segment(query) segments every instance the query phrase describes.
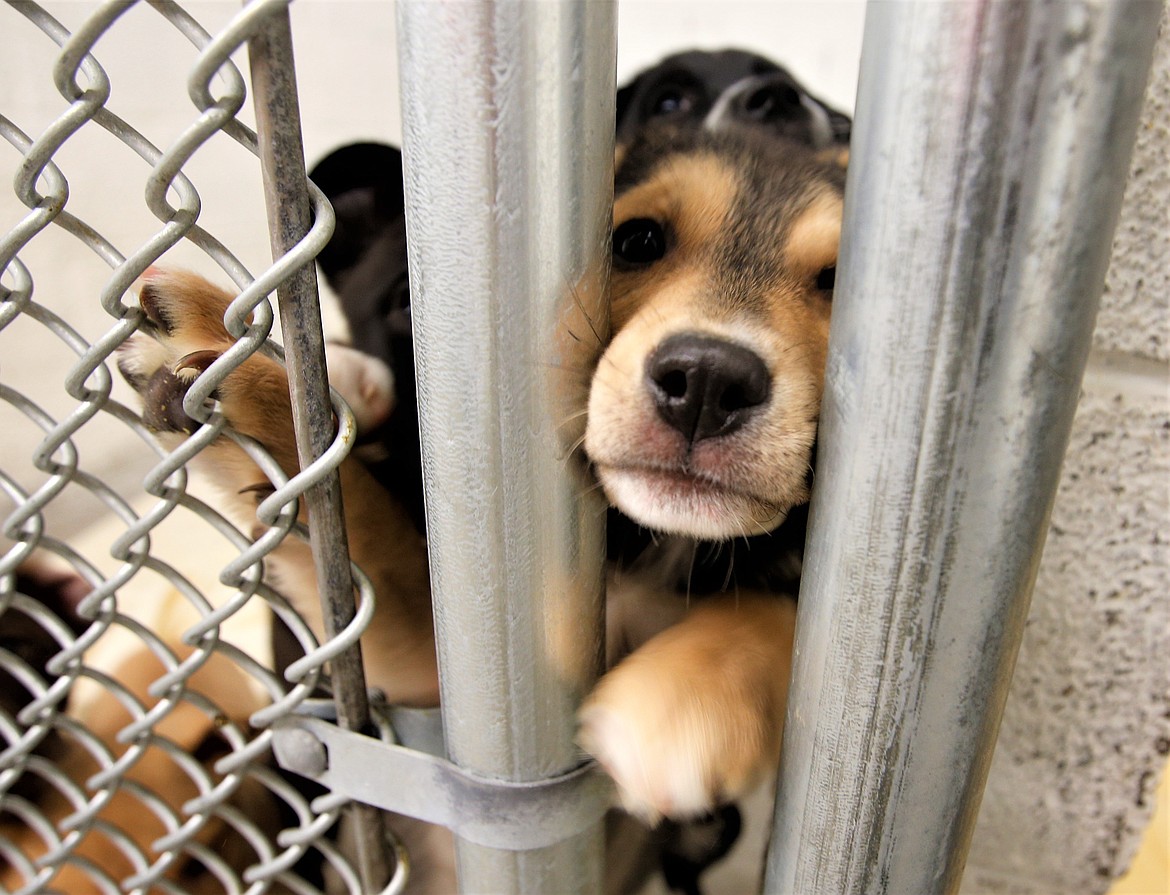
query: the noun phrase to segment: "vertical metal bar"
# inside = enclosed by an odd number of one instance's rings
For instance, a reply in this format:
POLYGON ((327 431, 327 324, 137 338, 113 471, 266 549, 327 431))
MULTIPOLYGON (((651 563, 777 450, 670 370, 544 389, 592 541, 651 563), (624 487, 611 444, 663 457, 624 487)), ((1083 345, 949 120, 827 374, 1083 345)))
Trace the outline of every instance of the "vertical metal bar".
MULTIPOLYGON (((279 5, 264 13, 264 19, 248 43, 251 77, 254 90, 258 140, 274 261, 292 250, 308 234, 312 221, 302 140, 288 6, 279 5)), ((315 265, 310 262, 301 267, 277 291, 299 460, 302 470, 321 457, 334 441, 336 425, 329 394, 315 265)), ((333 639, 353 621, 356 611, 339 475, 335 470, 305 492, 312 555, 314 559, 326 638, 333 639)), ((358 870, 365 892, 376 892, 386 885, 394 866, 387 846, 381 813, 369 806, 355 803, 348 808, 354 820, 358 870)), ((331 660, 331 675, 339 725, 350 730, 363 730, 371 721, 359 643, 355 644, 331 660)))
POLYGON ((872 3, 868 10, 813 506, 775 823, 764 888, 770 893, 936 893, 957 891, 1018 645, 1081 382, 1161 8, 1150 0, 1097 0, 1090 2, 872 3))
MULTIPOLYGON (((444 722, 450 759, 480 776, 525 782, 559 774, 580 762, 574 741, 574 710, 602 667, 602 609, 603 507, 572 447, 580 428, 587 374, 604 326, 611 218, 616 43, 613 4, 606 2, 444 4, 407 0, 398 6, 410 268, 430 550, 444 722)), ((459 883, 465 891, 584 892, 600 890, 601 834, 596 827, 561 844, 525 852, 506 852, 458 842, 459 883)))

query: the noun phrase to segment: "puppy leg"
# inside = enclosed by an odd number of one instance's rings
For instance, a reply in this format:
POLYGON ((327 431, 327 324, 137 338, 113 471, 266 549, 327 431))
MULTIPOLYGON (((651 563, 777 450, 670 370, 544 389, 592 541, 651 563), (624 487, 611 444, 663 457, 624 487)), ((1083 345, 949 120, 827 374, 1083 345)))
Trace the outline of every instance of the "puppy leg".
POLYGON ((682 621, 646 642, 604 677, 580 711, 580 741, 616 781, 623 804, 627 810, 653 824, 663 817, 682 819, 708 814, 721 803, 742 796, 759 775, 778 759, 790 670, 796 604, 785 598, 743 595, 712 598, 695 607, 682 621))
MULTIPOLYGON (((390 701, 418 705, 436 705, 438 690, 425 546, 403 510, 357 461, 347 458, 340 469, 351 555, 371 579, 377 597, 375 617, 362 640, 369 684, 382 689, 390 701)), ((153 327, 153 334, 139 333, 126 342, 119 353, 118 368, 143 399, 143 419, 167 445, 177 445, 198 427, 182 408, 190 383, 234 343, 223 324, 223 315, 233 295, 190 273, 150 268, 139 283, 140 303, 153 327)), ((214 395, 231 429, 261 442, 289 477, 299 470, 285 368, 270 358, 255 354, 224 378, 214 395)), ((267 476, 231 439, 222 436, 202 451, 191 464, 223 495, 219 505, 257 534, 260 529, 254 513, 256 493, 270 488, 267 476)), ((290 537, 267 558, 273 577, 320 637, 323 628, 311 554, 306 544, 290 537)), ((357 397, 377 415, 389 411, 391 404, 379 393, 391 387, 390 380, 353 367, 363 362, 357 352, 348 352, 339 378, 354 385, 357 397)))

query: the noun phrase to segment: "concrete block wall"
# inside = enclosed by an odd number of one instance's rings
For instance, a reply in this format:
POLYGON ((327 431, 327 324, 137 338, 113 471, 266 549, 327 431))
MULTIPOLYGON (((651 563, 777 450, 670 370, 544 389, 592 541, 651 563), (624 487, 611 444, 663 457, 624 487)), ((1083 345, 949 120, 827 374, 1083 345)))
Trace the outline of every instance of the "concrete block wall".
POLYGON ((1087 374, 1023 642, 964 881, 963 892, 1038 895, 1102 893, 1127 869, 1154 809, 1153 793, 1170 755, 1170 245, 1170 14, 1165 11, 1087 374))

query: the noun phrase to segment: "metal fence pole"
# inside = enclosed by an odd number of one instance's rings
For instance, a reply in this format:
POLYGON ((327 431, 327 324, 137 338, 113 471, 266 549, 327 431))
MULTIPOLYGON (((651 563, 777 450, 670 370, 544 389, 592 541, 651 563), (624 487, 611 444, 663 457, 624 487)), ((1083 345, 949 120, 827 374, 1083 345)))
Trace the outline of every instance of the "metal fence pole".
POLYGON ((932 893, 957 891, 1024 621, 1090 341, 1162 4, 1153 0, 1098 0, 1091 2, 873 3, 868 10, 813 506, 775 823, 764 888, 770 893, 932 893))
MULTIPOLYGON (((572 449, 590 363, 604 324, 611 210, 616 42, 611 2, 444 4, 407 0, 398 6, 410 268, 432 580, 447 748, 452 761, 478 775, 509 781, 532 781, 563 773, 581 761, 573 741, 575 709, 601 668, 603 648, 602 611, 603 506, 572 449)), ((517 852, 458 842, 460 886, 469 891, 582 892, 600 890, 602 836, 597 826, 551 847, 517 852)))
MULTIPOLYGON (((286 5, 253 3, 248 8, 261 21, 248 45, 256 109, 258 139, 274 262, 298 248, 312 226, 311 205, 303 151, 290 19, 286 5)), ((306 252, 306 263, 277 288, 277 297, 285 345, 297 449, 302 469, 319 460, 333 445, 336 427, 329 391, 315 266, 306 252)), ((325 638, 333 640, 355 620, 356 609, 339 475, 335 468, 305 492, 311 546, 322 605, 325 638)), ((354 820, 353 839, 362 886, 371 893, 385 886, 394 869, 380 813, 370 806, 355 802, 348 809, 354 820)), ((359 642, 332 658, 331 667, 339 725, 350 730, 363 730, 371 722, 359 642)))

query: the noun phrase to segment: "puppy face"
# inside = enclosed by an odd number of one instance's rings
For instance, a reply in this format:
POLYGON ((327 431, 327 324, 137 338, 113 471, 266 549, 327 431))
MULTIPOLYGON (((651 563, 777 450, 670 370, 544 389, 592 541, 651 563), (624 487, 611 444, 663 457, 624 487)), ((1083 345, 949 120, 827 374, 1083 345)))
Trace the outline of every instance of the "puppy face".
POLYGON ((807 149, 780 141, 689 132, 653 132, 629 147, 618 173, 614 214, 613 339, 600 362, 591 385, 585 449, 610 500, 632 519, 655 530, 709 539, 726 539, 771 531, 783 521, 789 509, 807 500, 809 471, 818 418, 841 215, 842 171, 817 163, 807 149))

